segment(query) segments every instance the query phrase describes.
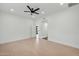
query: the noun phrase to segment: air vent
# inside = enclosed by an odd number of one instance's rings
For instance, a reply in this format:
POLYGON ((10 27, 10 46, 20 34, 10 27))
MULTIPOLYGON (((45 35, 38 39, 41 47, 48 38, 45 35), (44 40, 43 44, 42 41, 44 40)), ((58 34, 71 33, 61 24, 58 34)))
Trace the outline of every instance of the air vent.
POLYGON ((72 7, 79 4, 79 3, 68 3, 68 7, 72 7))

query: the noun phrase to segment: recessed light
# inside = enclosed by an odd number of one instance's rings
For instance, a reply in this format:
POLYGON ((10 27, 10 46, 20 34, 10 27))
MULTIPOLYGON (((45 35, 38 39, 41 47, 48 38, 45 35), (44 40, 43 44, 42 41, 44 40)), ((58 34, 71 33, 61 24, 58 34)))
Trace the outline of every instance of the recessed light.
POLYGON ((40 13, 45 14, 45 12, 43 11, 40 13))
POLYGON ((10 9, 10 11, 14 11, 14 9, 10 9))
POLYGON ((60 3, 60 5, 63 5, 65 3, 60 3))

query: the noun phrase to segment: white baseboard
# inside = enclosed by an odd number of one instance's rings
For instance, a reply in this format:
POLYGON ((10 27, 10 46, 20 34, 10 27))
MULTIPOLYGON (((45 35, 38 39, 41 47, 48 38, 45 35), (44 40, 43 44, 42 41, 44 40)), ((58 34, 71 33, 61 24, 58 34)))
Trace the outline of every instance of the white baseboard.
POLYGON ((73 45, 70 43, 70 44, 65 42, 54 40, 50 40, 48 37, 48 41, 50 41, 55 42, 61 44, 68 46, 79 49, 79 46, 73 45))
POLYGON ((10 43, 11 42, 22 40, 26 39, 30 39, 32 37, 22 37, 24 38, 13 39, 6 41, 0 41, 0 44, 10 43))

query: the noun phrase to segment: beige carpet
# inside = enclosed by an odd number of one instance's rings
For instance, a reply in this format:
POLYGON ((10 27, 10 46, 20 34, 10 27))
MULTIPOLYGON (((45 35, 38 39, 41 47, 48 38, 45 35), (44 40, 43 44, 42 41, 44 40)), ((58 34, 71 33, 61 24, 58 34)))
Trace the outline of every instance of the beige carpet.
POLYGON ((42 39, 39 39, 41 40, 37 43, 35 39, 26 39, 24 40, 13 42, 8 43, 0 45, 0 55, 5 56, 12 56, 10 55, 15 56, 79 56, 79 49, 74 48, 67 46, 52 42, 42 39))

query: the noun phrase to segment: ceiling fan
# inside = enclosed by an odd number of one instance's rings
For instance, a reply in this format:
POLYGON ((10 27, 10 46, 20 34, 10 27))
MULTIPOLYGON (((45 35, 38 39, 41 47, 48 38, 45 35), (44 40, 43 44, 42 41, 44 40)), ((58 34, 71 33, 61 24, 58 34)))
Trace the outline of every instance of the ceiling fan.
POLYGON ((30 11, 25 11, 23 12, 28 12, 32 14, 30 15, 36 14, 40 14, 36 11, 40 10, 40 8, 35 8, 37 9, 31 8, 29 8, 31 7, 27 5, 27 7, 29 10, 30 11))

